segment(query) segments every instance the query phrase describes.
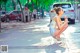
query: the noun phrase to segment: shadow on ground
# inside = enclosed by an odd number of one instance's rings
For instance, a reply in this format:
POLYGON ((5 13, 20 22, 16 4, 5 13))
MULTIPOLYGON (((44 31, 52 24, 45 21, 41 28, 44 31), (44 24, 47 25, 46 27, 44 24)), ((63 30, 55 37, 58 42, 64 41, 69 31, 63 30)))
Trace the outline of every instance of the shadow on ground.
POLYGON ((46 53, 61 53, 65 52, 66 48, 64 48, 60 46, 58 45, 60 44, 54 44, 47 46, 47 49, 45 49, 46 53))
POLYGON ((29 53, 39 53, 39 52, 42 52, 42 53, 64 53, 66 49, 67 49, 59 46, 59 44, 52 44, 52 45, 47 45, 47 46, 9 46, 9 50, 12 50, 8 52, 16 51, 15 52, 20 53, 20 50, 24 51, 24 52, 29 52, 29 53), (17 50, 17 49, 19 49, 17 50), (34 51, 36 51, 34 52, 34 51), (18 50, 19 50, 19 51, 18 50))

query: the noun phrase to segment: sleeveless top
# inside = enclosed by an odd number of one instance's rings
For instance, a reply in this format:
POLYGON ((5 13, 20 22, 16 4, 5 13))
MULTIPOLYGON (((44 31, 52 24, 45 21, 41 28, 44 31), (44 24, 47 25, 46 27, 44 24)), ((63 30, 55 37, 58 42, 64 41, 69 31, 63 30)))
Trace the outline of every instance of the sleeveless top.
POLYGON ((54 19, 58 16, 54 16, 56 17, 51 18, 51 21, 50 26, 54 28, 55 30, 56 28, 56 21, 54 19))

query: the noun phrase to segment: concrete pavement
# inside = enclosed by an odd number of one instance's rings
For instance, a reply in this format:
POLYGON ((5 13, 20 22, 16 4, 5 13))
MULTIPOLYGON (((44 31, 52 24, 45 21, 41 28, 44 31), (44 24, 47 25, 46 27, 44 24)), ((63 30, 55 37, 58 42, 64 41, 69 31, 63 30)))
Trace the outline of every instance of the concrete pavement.
POLYGON ((19 23, 21 22, 17 23, 16 22, 14 23, 15 22, 11 23, 5 23, 7 24, 3 23, 2 26, 7 26, 5 27, 6 29, 5 28, 6 31, 3 30, 1 34, 0 32, 0 45, 8 45, 9 46, 8 53, 80 53, 80 47, 79 44, 80 42, 79 39, 80 41, 79 37, 80 33, 78 32, 80 32, 79 28, 80 30, 79 26, 80 28, 80 23, 76 23, 75 25, 70 25, 66 31, 64 32, 65 34, 65 36, 67 43, 66 42, 67 46, 66 48, 64 47, 58 46, 60 45, 53 43, 55 42, 53 38, 50 36, 49 29, 47 25, 49 24, 49 18, 44 18, 46 19, 41 19, 37 20, 27 23, 19 23))

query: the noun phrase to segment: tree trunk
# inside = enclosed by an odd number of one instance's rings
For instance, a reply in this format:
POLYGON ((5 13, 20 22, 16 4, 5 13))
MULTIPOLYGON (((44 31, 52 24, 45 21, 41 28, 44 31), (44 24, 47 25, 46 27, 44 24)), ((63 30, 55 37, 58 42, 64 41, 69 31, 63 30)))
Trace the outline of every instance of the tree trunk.
POLYGON ((27 4, 28 9, 29 8, 28 4, 29 6, 29 0, 26 1, 28 1, 27 4))
POLYGON ((0 5, 0 11, 1 9, 1 3, 0 5))
POLYGON ((5 12, 6 10, 6 2, 5 4, 5 12))
POLYGON ((0 19, 0 33, 1 31, 1 17, 0 19))
POLYGON ((1 17, 0 19, 0 33, 1 31, 1 17))
POLYGON ((22 7, 20 0, 17 0, 20 6, 20 7, 22 14, 21 20, 24 22, 24 15, 22 7))
POLYGON ((12 0, 14 10, 16 10, 16 4, 14 0, 12 0))
POLYGON ((32 9, 34 9, 34 7, 33 0, 31 0, 32 5, 32 9))
MULTIPOLYGON (((0 33, 1 31, 1 17, 0 19, 0 33)), ((0 5, 0 11, 1 9, 1 3, 0 5)))

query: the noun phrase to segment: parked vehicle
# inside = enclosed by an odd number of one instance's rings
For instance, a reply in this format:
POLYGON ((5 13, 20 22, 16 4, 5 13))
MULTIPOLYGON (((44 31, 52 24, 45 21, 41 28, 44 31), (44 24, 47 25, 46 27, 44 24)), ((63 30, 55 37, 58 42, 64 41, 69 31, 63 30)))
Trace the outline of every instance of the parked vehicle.
POLYGON ((15 11, 12 11, 5 16, 8 16, 9 18, 9 20, 20 20, 21 22, 21 11, 13 10, 15 11))
POLYGON ((2 22, 9 20, 8 19, 7 17, 6 19, 6 14, 9 12, 4 11, 0 11, 0 18, 2 22))
POLYGON ((38 17, 41 17, 42 12, 41 14, 41 12, 37 12, 38 17))
POLYGON ((75 14, 73 5, 69 2, 57 2, 59 3, 54 3, 52 6, 54 7, 52 8, 57 7, 62 7, 64 11, 64 13, 62 17, 60 18, 63 20, 64 20, 64 16, 67 16, 69 21, 69 24, 75 24, 75 14))

